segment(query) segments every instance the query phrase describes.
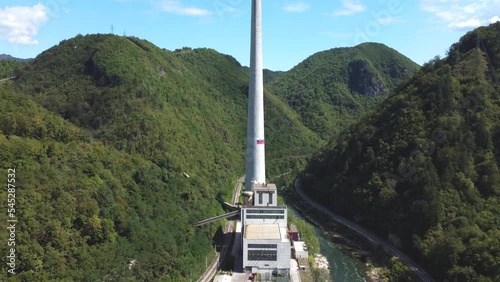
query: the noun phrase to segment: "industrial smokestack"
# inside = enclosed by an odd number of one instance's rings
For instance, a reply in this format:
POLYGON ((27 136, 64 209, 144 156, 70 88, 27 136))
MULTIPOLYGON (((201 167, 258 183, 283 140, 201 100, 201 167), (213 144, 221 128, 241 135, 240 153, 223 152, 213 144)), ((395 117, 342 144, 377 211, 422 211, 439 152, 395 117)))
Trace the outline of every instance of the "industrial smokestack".
POLYGON ((248 108, 247 146, 246 167, 246 180, 245 191, 251 190, 251 183, 265 183, 265 150, 264 127, 264 111, 263 88, 262 42, 262 13, 261 0, 252 0, 251 38, 250 71, 249 97, 248 108))

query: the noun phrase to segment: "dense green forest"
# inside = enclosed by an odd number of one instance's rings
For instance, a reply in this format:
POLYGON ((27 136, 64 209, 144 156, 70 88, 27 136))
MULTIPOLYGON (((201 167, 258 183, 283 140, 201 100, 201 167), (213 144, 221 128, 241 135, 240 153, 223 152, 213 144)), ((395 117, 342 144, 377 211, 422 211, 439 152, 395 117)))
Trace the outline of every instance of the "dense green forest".
POLYGON ((371 229, 400 247, 407 252, 439 281, 500 281, 500 83, 500 21, 487 27, 482 27, 468 33, 449 49, 447 57, 442 59, 437 57, 426 64, 408 81, 399 86, 374 112, 366 115, 349 128, 334 136, 329 143, 309 163, 303 174, 303 185, 310 195, 337 212, 371 229))
POLYGON ((326 140, 333 134, 337 133, 349 123, 358 119, 361 115, 386 98, 389 93, 399 84, 408 79, 418 70, 419 66, 415 63, 395 50, 379 43, 365 43, 354 47, 337 48, 316 53, 305 60, 290 70, 272 79, 269 84, 269 88, 279 97, 285 100, 300 116, 303 123, 326 140))
POLYGON ((12 60, 0 60, 0 79, 11 77, 14 75, 14 70, 19 67, 20 67, 22 63, 12 60))
MULTIPOLYGON (((0 76, 16 76, 15 80, 0 83, 0 168, 16 168, 17 261, 15 281, 79 280, 84 281, 189 281, 198 277, 214 252, 213 248, 221 223, 194 229, 195 222, 224 212, 216 198, 229 198, 236 179, 244 173, 248 79, 248 69, 231 57, 206 48, 198 49, 184 48, 172 51, 159 48, 147 41, 132 37, 96 34, 64 40, 29 62, 0 61, 0 76), (129 260, 137 260, 129 269, 129 260)), ((311 159, 304 173, 304 185, 313 195, 338 212, 393 240, 422 264, 438 279, 493 281, 498 278, 499 244, 500 142, 500 102, 498 82, 500 59, 499 24, 468 34, 451 47, 446 59, 435 58, 421 69, 407 58, 384 45, 369 43, 350 48, 339 48, 317 53, 287 72, 265 71, 266 164, 267 176, 280 187, 293 180, 296 172, 307 164, 307 159, 329 140, 328 144, 311 159)), ((6 257, 1 257, 0 272, 7 273, 6 257)), ((1 190, 0 201, 7 202, 7 192, 1 190)), ((8 238, 7 229, 0 229, 0 237, 8 238)), ((7 253, 7 244, 0 244, 0 253, 7 253)), ((0 220, 5 222, 8 215, 1 213, 0 220)))
MULTIPOLYGON (((2 169, 16 168, 16 231, 16 245, 17 261, 16 274, 8 281, 48 281, 61 280, 95 281, 129 279, 140 281, 150 281, 167 276, 166 281, 181 281, 192 272, 199 273, 203 268, 198 262, 211 252, 212 229, 196 230, 189 223, 219 210, 212 189, 199 179, 187 180, 177 171, 160 167, 137 154, 126 154, 94 140, 84 131, 44 109, 24 95, 15 93, 3 84, 0 88, 2 131, 0 138, 0 157, 2 169), (132 269, 128 270, 127 261, 136 259, 138 264, 132 269), (191 191, 197 191, 196 198, 190 198, 191 191)), ((7 273, 5 255, 2 259, 2 273, 7 273)), ((7 254, 6 244, 1 244, 1 253, 7 254)), ((4 212, 0 215, 1 221, 6 221, 6 216, 4 212)), ((2 193, 2 202, 6 202, 5 193, 2 193)), ((8 237, 4 229, 1 236, 8 237)))
POLYGON ((0 54, 0 61, 6 60, 7 61, 14 61, 24 63, 28 62, 32 60, 31 58, 24 58, 26 59, 21 58, 17 58, 7 54, 0 54))
POLYGON ((14 74, 14 70, 18 68, 23 64, 28 62, 32 59, 21 59, 13 57, 9 55, 4 54, 0 54, 0 79, 5 78, 12 77, 14 74))
MULTIPOLYGON (((16 168, 17 263, 15 281, 54 281, 61 280, 96 281, 112 280, 125 281, 189 281, 198 277, 204 269, 206 259, 213 255, 213 240, 221 223, 194 229, 195 222, 224 212, 215 198, 228 198, 236 180, 244 171, 248 76, 242 66, 233 58, 208 49, 182 49, 170 52, 138 38, 108 35, 79 35, 45 51, 32 61, 15 69, 16 81, 0 83, 0 162, 2 169, 16 168), (136 259, 136 264, 129 269, 127 262, 136 259)), ((268 175, 272 176, 305 164, 305 158, 319 148, 321 141, 317 135, 301 124, 298 115, 270 92, 265 93, 267 127, 268 175)), ((6 257, 2 255, 0 271, 7 274, 6 257)), ((0 194, 0 201, 7 202, 5 188, 0 194)), ((7 253, 7 244, 0 244, 0 253, 7 253)), ((0 236, 7 239, 7 229, 1 229, 0 236)), ((0 220, 6 222, 6 215, 2 212, 0 220)))

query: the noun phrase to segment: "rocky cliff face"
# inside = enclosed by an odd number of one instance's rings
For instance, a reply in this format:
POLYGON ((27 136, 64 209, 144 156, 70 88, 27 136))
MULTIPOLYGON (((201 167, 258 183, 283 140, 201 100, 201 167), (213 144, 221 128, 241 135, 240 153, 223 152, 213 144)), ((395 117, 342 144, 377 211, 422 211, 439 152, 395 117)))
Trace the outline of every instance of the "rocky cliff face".
POLYGON ((384 84, 378 76, 370 67, 367 61, 363 60, 354 60, 349 65, 349 86, 351 90, 365 96, 374 97, 382 95, 387 95, 388 91, 384 84))
POLYGON ((267 84, 267 89, 274 94, 287 102, 299 115, 303 123, 326 140, 343 129, 348 124, 380 102, 394 89, 400 84, 408 79, 419 69, 418 65, 395 50, 379 43, 364 43, 354 47, 336 48, 319 52, 309 57, 290 70, 280 74, 267 84))

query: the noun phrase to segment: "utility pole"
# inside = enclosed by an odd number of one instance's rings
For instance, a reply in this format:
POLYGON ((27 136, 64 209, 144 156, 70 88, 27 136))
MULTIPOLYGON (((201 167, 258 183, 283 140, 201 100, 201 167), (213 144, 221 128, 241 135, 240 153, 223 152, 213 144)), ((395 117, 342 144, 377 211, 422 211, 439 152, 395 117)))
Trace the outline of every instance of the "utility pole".
POLYGON ((111 25, 111 34, 114 34, 114 27, 115 26, 111 25))

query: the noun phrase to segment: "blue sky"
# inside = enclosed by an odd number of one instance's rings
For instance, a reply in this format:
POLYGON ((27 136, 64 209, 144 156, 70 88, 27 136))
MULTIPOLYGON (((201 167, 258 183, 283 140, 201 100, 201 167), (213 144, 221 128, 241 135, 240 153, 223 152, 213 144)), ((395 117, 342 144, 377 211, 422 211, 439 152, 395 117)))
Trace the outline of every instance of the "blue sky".
MULTIPOLYGON (((450 45, 455 42, 466 32, 476 27, 500 20, 500 0, 346 0, 263 0, 263 37, 264 67, 274 70, 288 70, 312 54, 332 48, 354 46, 363 42, 380 42, 397 50, 419 64, 423 64, 437 55, 444 56, 450 45)), ((78 34, 111 33, 112 27, 115 34, 136 36, 150 41, 160 47, 172 50, 184 47, 207 47, 233 56, 245 66, 249 63, 250 15, 250 0, 90 0, 86 1, 78 0, 1 0, 0 5, 0 52, 23 58, 33 57, 63 40, 73 37, 78 34)))

